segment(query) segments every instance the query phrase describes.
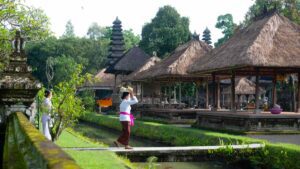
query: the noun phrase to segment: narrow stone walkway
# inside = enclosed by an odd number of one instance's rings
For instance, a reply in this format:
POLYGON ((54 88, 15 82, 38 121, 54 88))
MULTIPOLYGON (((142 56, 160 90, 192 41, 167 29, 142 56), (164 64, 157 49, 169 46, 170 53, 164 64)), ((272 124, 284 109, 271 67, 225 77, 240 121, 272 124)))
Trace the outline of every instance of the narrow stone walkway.
POLYGON ((267 140, 271 142, 278 143, 278 142, 285 143, 295 144, 300 145, 300 134, 284 134, 282 135, 250 135, 246 136, 249 137, 254 138, 267 140))
MULTIPOLYGON (((136 152, 145 153, 154 152, 167 153, 182 152, 186 152, 188 151, 193 152, 200 151, 204 152, 212 150, 216 150, 221 148, 225 148, 228 146, 185 146, 181 147, 135 147, 132 149, 127 149, 114 147, 102 148, 104 147, 98 148, 79 148, 73 147, 75 148, 63 148, 64 150, 68 150, 87 151, 110 151, 118 153, 122 152, 127 153, 136 152)), ((262 148, 265 146, 262 144, 247 144, 243 145, 231 145, 232 148, 236 150, 245 149, 249 149, 247 148, 253 149, 257 149, 262 148)))

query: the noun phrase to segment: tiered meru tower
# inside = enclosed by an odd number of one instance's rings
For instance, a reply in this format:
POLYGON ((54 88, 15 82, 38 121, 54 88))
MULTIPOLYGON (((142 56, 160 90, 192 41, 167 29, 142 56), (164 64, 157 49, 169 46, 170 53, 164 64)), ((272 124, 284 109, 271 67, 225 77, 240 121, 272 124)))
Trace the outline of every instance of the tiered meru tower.
POLYGON ((106 73, 111 73, 117 75, 118 73, 114 68, 114 67, 116 63, 123 55, 125 50, 124 45, 124 40, 123 36, 122 29, 121 21, 117 17, 115 21, 113 22, 112 31, 111 41, 109 51, 108 59, 107 64, 107 68, 105 72, 106 73))

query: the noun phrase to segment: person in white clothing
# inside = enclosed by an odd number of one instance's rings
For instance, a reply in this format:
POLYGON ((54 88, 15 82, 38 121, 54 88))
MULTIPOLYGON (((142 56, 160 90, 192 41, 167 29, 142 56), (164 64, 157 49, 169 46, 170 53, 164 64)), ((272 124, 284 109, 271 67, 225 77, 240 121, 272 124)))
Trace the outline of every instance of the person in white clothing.
POLYGON ((130 126, 133 126, 134 124, 134 118, 132 114, 131 113, 131 105, 138 103, 138 101, 136 97, 134 95, 132 90, 129 90, 129 92, 123 92, 122 97, 122 101, 120 105, 120 114, 119 119, 121 123, 122 127, 122 133, 118 140, 113 143, 118 147, 121 144, 125 146, 125 149, 132 149, 132 148, 129 144, 130 130, 130 126))
POLYGON ((49 124, 51 119, 50 114, 52 110, 52 101, 51 103, 52 96, 52 92, 50 90, 46 90, 44 94, 45 98, 42 105, 43 109, 42 121, 43 133, 47 139, 52 140, 50 132, 49 124))

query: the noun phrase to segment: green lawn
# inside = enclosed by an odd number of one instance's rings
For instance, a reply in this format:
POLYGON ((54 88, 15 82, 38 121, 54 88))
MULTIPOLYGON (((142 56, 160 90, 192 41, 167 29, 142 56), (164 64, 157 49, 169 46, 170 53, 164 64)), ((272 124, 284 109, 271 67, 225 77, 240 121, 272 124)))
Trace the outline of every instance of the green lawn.
MULTIPOLYGON (((186 128, 181 128, 168 125, 150 122, 139 121, 137 120, 131 130, 132 135, 142 137, 151 140, 159 141, 168 144, 176 146, 189 146, 220 145, 259 143, 263 143, 267 146, 260 151, 256 152, 252 155, 244 158, 249 159, 254 168, 275 169, 300 169, 300 146, 296 145, 280 143, 271 143, 266 140, 254 139, 242 136, 200 129, 186 128)), ((118 130, 121 130, 121 126, 117 117, 113 116, 106 116, 93 113, 86 113, 81 119, 99 125, 118 130)), ((243 156, 244 152, 242 152, 237 155, 229 149, 218 151, 227 161, 237 161, 243 156)))
MULTIPOLYGON (((130 162, 117 156, 117 155, 111 152, 105 151, 84 151, 66 150, 66 151, 77 163, 82 169, 127 169, 129 168, 125 166, 129 166, 130 168, 134 168, 130 162)), ((61 147, 102 147, 107 146, 103 144, 98 142, 95 142, 89 139, 70 129, 66 129, 68 130, 63 131, 61 135, 57 141, 56 142, 57 145, 61 147)))

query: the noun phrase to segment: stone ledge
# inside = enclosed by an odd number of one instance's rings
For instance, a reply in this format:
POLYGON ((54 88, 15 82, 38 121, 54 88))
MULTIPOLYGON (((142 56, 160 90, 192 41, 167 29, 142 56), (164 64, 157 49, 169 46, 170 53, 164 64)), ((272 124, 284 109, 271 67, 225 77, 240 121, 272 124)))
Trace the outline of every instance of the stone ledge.
POLYGON ((4 168, 25 168, 60 169, 78 169, 80 168, 71 157, 55 144, 45 138, 32 124, 28 122, 27 118, 21 112, 11 114, 8 118, 8 122, 7 126, 6 135, 4 155, 4 168))

